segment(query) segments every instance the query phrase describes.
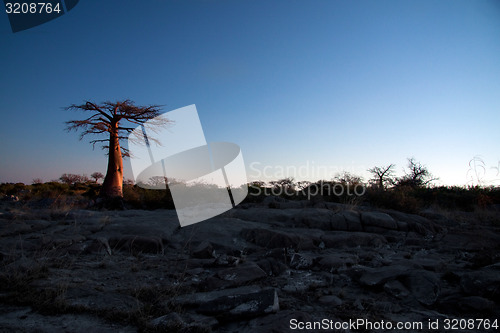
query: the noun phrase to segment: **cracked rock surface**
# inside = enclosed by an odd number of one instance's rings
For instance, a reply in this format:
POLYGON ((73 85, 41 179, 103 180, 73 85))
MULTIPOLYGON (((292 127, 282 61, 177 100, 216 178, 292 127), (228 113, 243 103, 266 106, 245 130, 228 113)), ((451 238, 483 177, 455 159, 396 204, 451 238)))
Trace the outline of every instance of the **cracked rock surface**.
POLYGON ((417 215, 337 204, 275 201, 270 199, 260 204, 245 204, 207 221, 180 228, 175 211, 169 210, 144 211, 140 210, 109 211, 77 210, 62 213, 44 209, 26 209, 18 203, 0 203, 0 332, 135 332, 139 331, 192 332, 290 332, 290 320, 319 321, 326 318, 336 322, 362 318, 373 321, 421 321, 449 318, 500 318, 500 226, 480 224, 475 220, 443 223, 438 213, 417 215))

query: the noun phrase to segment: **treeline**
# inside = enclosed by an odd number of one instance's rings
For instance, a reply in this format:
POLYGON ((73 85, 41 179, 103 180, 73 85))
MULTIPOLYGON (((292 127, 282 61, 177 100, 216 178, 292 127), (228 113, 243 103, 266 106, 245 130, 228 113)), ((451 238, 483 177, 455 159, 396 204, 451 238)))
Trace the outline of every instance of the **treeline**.
MULTIPOLYGON (((40 182, 29 185, 22 183, 4 183, 0 184, 0 198, 4 201, 12 201, 40 208, 86 208, 99 207, 99 194, 102 184, 95 181, 83 179, 83 182, 77 181, 72 182, 56 181, 52 181, 44 183, 40 182)), ((170 209, 174 208, 173 200, 168 190, 161 191, 141 188, 129 181, 123 184, 123 202, 125 208, 134 209, 157 209, 161 208, 170 209)))
POLYGON ((274 181, 265 182, 261 181, 252 182, 249 186, 248 202, 259 202, 269 195, 273 195, 292 200, 305 200, 333 202, 354 205, 362 205, 380 208, 391 209, 411 213, 418 213, 427 208, 437 208, 470 212, 479 209, 493 209, 500 210, 500 188, 492 186, 433 186, 432 182, 438 179, 430 172, 426 166, 412 158, 408 158, 408 163, 403 176, 395 177, 395 165, 379 166, 368 169, 371 175, 370 179, 366 182, 359 176, 346 172, 337 175, 331 180, 320 180, 315 182, 297 181, 290 177, 274 181))
POLYGON ((382 188, 373 184, 368 184, 335 180, 328 181, 322 180, 315 182, 295 182, 289 178, 266 183, 261 181, 253 182, 249 185, 249 195, 244 202, 262 202, 267 196, 272 195, 289 200, 307 200, 315 202, 325 201, 359 206, 368 206, 388 209, 392 209, 409 213, 417 213, 428 208, 439 208, 448 210, 471 211, 478 209, 500 209, 500 188, 494 187, 466 186, 462 187, 458 186, 420 186, 396 185, 386 188, 382 188))
MULTIPOLYGON (((305 182, 296 182, 290 178, 267 182, 258 181, 250 183, 248 187, 249 194, 243 203, 254 203, 261 202, 268 196, 272 195, 291 200, 302 200, 334 202, 353 205, 365 205, 414 213, 430 207, 438 207, 449 210, 472 211, 479 208, 484 209, 500 207, 500 188, 496 187, 464 186, 411 186, 404 184, 382 188, 375 184, 363 183, 353 177, 346 179, 337 179, 329 181, 305 182)), ((0 184, 0 197, 4 200, 17 201, 26 203, 40 201, 49 207, 57 207, 61 204, 69 204, 82 208, 87 208, 97 201, 101 184, 90 181, 82 183, 53 182, 28 185, 21 183, 6 183, 0 184)), ((147 189, 128 183, 123 188, 124 196, 123 200, 127 208, 142 209, 175 208, 169 190, 157 190, 147 189)))
MULTIPOLYGON (((500 188, 491 186, 432 186, 432 182, 436 179, 427 168, 413 158, 409 158, 405 173, 399 177, 394 176, 395 164, 370 168, 371 178, 366 182, 359 176, 346 172, 336 175, 332 180, 319 180, 315 182, 297 181, 290 177, 272 181, 255 181, 248 184, 249 194, 243 203, 257 203, 272 195, 291 200, 301 200, 334 202, 356 206, 360 205, 397 210, 416 214, 427 208, 437 208, 470 212, 479 209, 500 209, 500 188)), ((34 179, 31 185, 20 183, 0 183, 0 196, 3 200, 30 203, 37 202, 46 207, 57 207, 63 205, 85 208, 97 206, 103 173, 95 172, 90 176, 65 173, 57 180, 43 183, 40 179, 34 179)), ((123 203, 125 208, 144 209, 175 208, 168 186, 165 190, 145 189, 135 184, 130 179, 123 182, 123 203)), ((161 181, 166 181, 162 176, 161 181)))

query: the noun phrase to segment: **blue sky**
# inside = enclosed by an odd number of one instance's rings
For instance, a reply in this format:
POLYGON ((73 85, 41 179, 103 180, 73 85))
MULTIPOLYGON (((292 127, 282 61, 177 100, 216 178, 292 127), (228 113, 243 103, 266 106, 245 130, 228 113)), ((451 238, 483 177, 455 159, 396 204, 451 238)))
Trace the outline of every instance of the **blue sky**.
MULTIPOLYGON (((80 1, 72 11, 53 21, 15 34, 11 32, 6 13, 0 16, 0 62, 0 113, 0 182, 31 182, 33 178, 56 179, 63 173, 106 172, 106 156, 73 133, 64 132, 64 121, 80 118, 81 114, 62 110, 64 106, 89 100, 97 102, 129 98, 140 104, 162 104, 164 112, 195 103, 208 141, 228 141, 240 144, 250 180, 263 177, 262 170, 266 167, 270 178, 281 177, 281 170, 307 166, 309 176, 296 178, 331 179, 336 171, 347 170, 368 178, 367 168, 395 163, 400 175, 407 158, 413 156, 429 168, 442 184, 466 185, 469 160, 480 155, 488 171, 483 180, 499 179, 496 169, 500 160, 500 3, 496 1, 296 1, 231 1, 215 0, 193 1, 96 1, 80 1), (321 167, 329 171, 324 174, 313 174, 321 167)), ((127 160, 125 177, 133 178, 127 160)))

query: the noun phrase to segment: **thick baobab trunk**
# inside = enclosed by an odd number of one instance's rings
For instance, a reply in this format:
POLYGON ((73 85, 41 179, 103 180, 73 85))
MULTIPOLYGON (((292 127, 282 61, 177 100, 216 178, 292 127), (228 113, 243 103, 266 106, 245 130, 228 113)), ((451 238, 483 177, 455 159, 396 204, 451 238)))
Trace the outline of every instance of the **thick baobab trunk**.
POLYGON ((123 163, 120 145, 119 146, 118 131, 118 124, 112 124, 115 130, 110 132, 109 147, 109 154, 107 171, 100 194, 101 197, 110 198, 123 197, 122 187, 123 185, 123 163))

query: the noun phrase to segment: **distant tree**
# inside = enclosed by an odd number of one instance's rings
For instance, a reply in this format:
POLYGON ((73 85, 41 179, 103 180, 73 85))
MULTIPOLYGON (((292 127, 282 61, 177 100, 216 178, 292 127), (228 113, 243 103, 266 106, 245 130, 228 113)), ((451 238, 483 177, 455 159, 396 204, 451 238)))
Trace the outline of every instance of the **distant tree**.
POLYGON ((296 184, 296 186, 298 190, 302 190, 308 188, 312 183, 309 181, 298 181, 296 184))
POLYGON ((126 185, 134 185, 135 183, 133 179, 124 179, 123 184, 126 185))
MULTIPOLYGON (((144 125, 147 121, 152 120, 148 124, 153 131, 159 126, 163 126, 169 122, 166 118, 160 117, 160 107, 156 105, 142 106, 136 106, 131 100, 125 100, 112 103, 108 101, 98 105, 88 101, 80 105, 73 104, 66 108, 68 110, 79 110, 92 113, 91 117, 81 120, 75 120, 66 122, 68 131, 75 130, 75 131, 82 130, 80 139, 88 135, 108 135, 108 139, 94 139, 90 141, 94 147, 96 143, 104 143, 103 149, 108 150, 108 163, 107 170, 99 196, 106 198, 123 198, 123 156, 129 156, 128 151, 120 146, 120 140, 127 139, 127 134, 133 133, 137 138, 142 134, 134 130, 137 125, 144 125)), ((148 141, 159 142, 153 138, 148 137, 148 141)))
POLYGON ((44 181, 40 178, 35 178, 32 180, 32 184, 42 184, 43 182, 44 181))
POLYGON ((408 159, 408 163, 407 167, 408 169, 405 174, 405 175, 397 179, 397 186, 408 186, 413 188, 425 186, 431 182, 438 179, 433 177, 433 176, 427 168, 427 167, 418 162, 413 157, 408 159))
POLYGON ((71 185, 77 183, 84 183, 88 181, 89 181, 88 177, 84 175, 70 174, 66 174, 65 172, 59 179, 60 181, 69 185, 71 185))
POLYGON ((60 181, 69 185, 70 185, 77 181, 76 180, 77 175, 72 174, 68 174, 64 173, 59 179, 60 181))
POLYGON ((362 181, 362 177, 358 176, 346 171, 342 171, 344 172, 339 173, 334 177, 334 181, 345 184, 353 185, 360 184, 362 181))
POLYGON ((374 167, 368 170, 372 175, 373 176, 372 180, 380 189, 385 190, 386 186, 389 184, 393 184, 394 182, 394 171, 395 165, 393 164, 387 165, 389 166, 374 167))
POLYGON ((163 187, 165 188, 168 181, 166 177, 162 176, 153 176, 148 179, 148 185, 149 185, 156 188, 159 187, 163 187))
POLYGON ((104 175, 100 172, 95 172, 91 174, 91 176, 95 181, 97 183, 99 179, 103 179, 104 177, 104 175))
POLYGON ((252 181, 249 185, 249 186, 258 187, 263 187, 267 184, 263 181, 252 181))
POLYGON ((292 191, 295 191, 296 185, 293 177, 288 177, 286 178, 281 179, 274 181, 270 181, 269 183, 276 188, 280 188, 292 191))

